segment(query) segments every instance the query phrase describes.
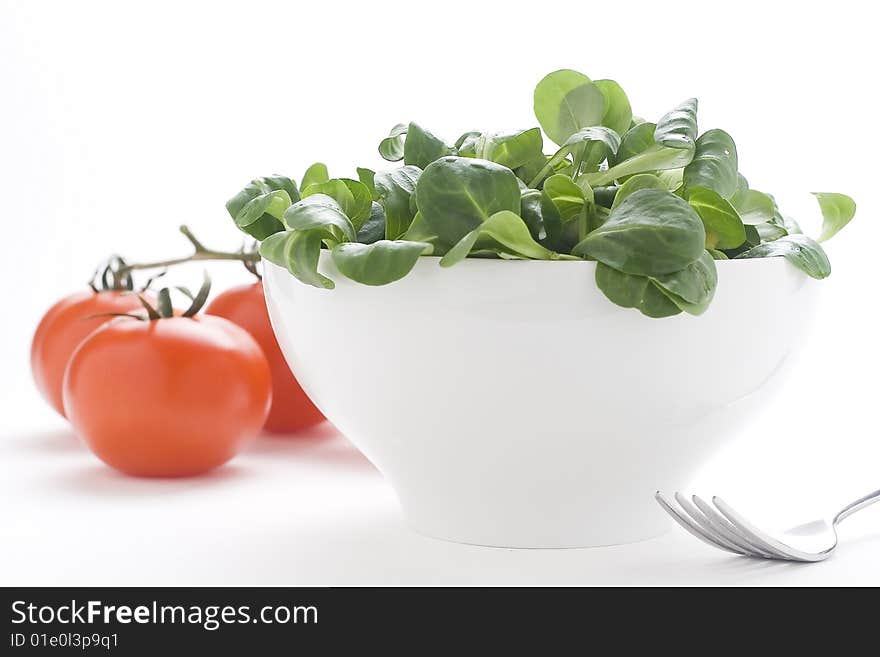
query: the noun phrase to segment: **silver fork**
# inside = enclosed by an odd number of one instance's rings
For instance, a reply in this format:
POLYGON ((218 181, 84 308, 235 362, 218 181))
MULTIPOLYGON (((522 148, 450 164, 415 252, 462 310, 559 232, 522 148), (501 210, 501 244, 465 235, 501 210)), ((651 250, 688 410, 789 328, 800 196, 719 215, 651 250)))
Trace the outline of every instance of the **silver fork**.
POLYGON ((860 510, 880 500, 880 490, 876 490, 846 506, 831 519, 821 519, 799 526, 775 536, 757 528, 716 495, 710 504, 696 495, 689 499, 677 491, 673 496, 678 506, 657 490, 655 498, 662 508, 680 525, 695 537, 714 547, 743 556, 804 562, 815 562, 824 560, 832 554, 838 543, 836 528, 841 521, 860 510))

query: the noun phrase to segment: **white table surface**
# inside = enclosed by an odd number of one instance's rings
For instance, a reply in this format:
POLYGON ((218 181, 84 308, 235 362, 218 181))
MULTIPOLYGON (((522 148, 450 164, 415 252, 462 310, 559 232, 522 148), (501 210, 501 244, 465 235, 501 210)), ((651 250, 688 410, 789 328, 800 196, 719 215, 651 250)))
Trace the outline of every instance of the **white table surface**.
MULTIPOLYGON (((27 362, 28 342, 41 307, 28 322, 19 319, 0 328, 0 444, 0 585, 275 584, 325 585, 508 584, 880 585, 880 504, 851 517, 842 527, 840 549, 828 562, 807 565, 750 561, 707 548, 675 526, 661 539, 621 547, 569 550, 507 550, 446 543, 414 534, 403 522, 392 490, 360 454, 328 425, 299 437, 260 438, 244 453, 209 477, 172 481, 130 479, 112 471, 92 456, 63 421, 44 404, 33 387, 27 362)), ((789 527, 825 514, 880 486, 880 443, 876 417, 880 348, 876 304, 857 303, 865 258, 835 256, 835 275, 824 282, 824 305, 783 389, 741 435, 701 470, 692 490, 703 495, 719 494, 752 520, 766 526, 789 527)))
MULTIPOLYGON (((92 456, 60 418, 55 418, 34 395, 25 394, 17 409, 18 427, 7 425, 0 436, 0 585, 664 585, 811 585, 880 584, 880 507, 851 518, 843 528, 843 545, 829 562, 807 565, 747 560, 709 549, 675 527, 659 539, 619 547, 559 550, 514 550, 461 545, 423 537, 410 530, 401 519, 393 492, 377 471, 341 436, 326 424, 304 436, 281 438, 262 437, 234 461, 209 476, 185 480, 138 480, 115 473, 92 456)), ((744 437, 705 468, 698 483, 698 492, 721 493, 751 515, 795 524, 821 512, 832 490, 842 503, 866 490, 876 479, 877 448, 851 463, 847 476, 820 490, 808 484, 813 474, 836 464, 832 452, 810 451, 819 444, 793 430, 791 439, 808 445, 792 460, 792 443, 780 440, 772 450, 762 446, 759 436, 744 437), (778 462, 788 460, 790 489, 779 488, 778 462), (771 497, 772 507, 759 503, 764 494, 771 497)))
MULTIPOLYGON (((372 466, 328 425, 298 437, 257 439, 246 452, 208 477, 171 481, 132 479, 113 472, 88 452, 68 426, 45 405, 34 389, 27 361, 28 343, 42 306, 26 321, 17 317, 0 329, 0 510, 0 585, 223 585, 379 585, 574 584, 880 585, 880 504, 849 518, 841 528, 841 548, 827 563, 804 565, 751 561, 708 548, 673 525, 668 535, 643 543, 609 548, 566 550, 510 550, 453 544, 419 536, 404 525, 392 490, 372 466)), ((880 485, 880 433, 877 429, 878 314, 876 304, 861 302, 859 283, 870 279, 859 269, 868 259, 835 255, 835 275, 823 282, 824 306, 782 390, 738 437, 701 470, 692 490, 703 495, 719 494, 752 520, 768 527, 789 527, 831 512, 880 485)))

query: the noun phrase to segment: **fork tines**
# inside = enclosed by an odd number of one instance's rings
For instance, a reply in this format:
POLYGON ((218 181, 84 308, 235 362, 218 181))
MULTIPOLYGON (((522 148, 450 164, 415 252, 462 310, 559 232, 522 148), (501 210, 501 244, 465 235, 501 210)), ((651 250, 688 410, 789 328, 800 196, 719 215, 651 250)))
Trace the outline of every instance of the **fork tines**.
POLYGON ((674 493, 674 503, 657 490, 655 497, 656 501, 677 523, 694 536, 707 544, 725 551, 744 556, 768 559, 779 559, 797 561, 818 561, 825 556, 805 553, 782 543, 753 526, 719 497, 713 497, 711 505, 695 494, 690 500, 679 492, 674 493))

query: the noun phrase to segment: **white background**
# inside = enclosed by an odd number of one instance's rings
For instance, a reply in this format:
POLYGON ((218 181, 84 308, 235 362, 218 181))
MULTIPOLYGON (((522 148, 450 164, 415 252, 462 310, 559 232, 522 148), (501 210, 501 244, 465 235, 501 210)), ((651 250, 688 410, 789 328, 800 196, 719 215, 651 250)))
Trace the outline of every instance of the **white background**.
MULTIPOLYGON (((28 342, 39 317, 54 300, 81 287, 99 260, 114 251, 138 261, 184 254, 189 247, 175 230, 184 221, 211 247, 236 249, 242 241, 222 205, 252 177, 278 172, 299 178, 307 164, 322 159, 334 175, 353 175, 355 166, 382 167, 375 146, 393 124, 413 119, 450 140, 465 130, 532 127, 531 92, 545 73, 563 66, 621 82, 637 114, 653 119, 688 96, 699 96, 701 129, 723 127, 737 139, 741 168, 754 187, 771 192, 809 231, 819 224, 809 191, 846 191, 860 204, 857 219, 827 247, 835 272, 823 284, 823 305, 797 371, 782 398, 701 474, 700 486, 771 520, 802 520, 879 486, 876 420, 878 347, 876 129, 877 91, 872 69, 879 56, 871 3, 604 3, 560 2, 538 6, 477 2, 266 3, 162 3, 32 2, 0 0, 0 207, 5 237, 2 247, 3 312, 0 333, 0 584, 107 583, 879 583, 880 509, 867 511, 844 526, 844 549, 831 562, 812 567, 753 565, 713 553, 678 532, 641 545, 599 550, 509 551, 451 545, 418 537, 402 527, 391 492, 369 465, 328 427, 298 439, 261 439, 243 456, 208 479, 174 482, 131 481, 109 471, 83 450, 64 423, 43 405, 29 381, 28 342)), ((218 288, 248 278, 235 265, 212 266, 218 288)), ((173 273, 176 283, 196 283, 200 272, 186 267, 173 273)))

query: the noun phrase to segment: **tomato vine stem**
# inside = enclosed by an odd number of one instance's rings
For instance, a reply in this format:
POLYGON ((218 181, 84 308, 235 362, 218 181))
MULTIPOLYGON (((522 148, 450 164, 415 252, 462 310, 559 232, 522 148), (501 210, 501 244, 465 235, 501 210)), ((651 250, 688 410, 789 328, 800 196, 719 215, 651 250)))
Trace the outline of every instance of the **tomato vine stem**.
POLYGON ((128 263, 118 269, 118 273, 122 275, 138 270, 164 268, 184 263, 197 261, 216 260, 239 261, 247 265, 259 262, 260 256, 257 250, 250 251, 242 250, 234 252, 219 251, 205 247, 195 236, 186 225, 182 225, 179 230, 193 246, 194 251, 191 255, 159 261, 140 263, 128 263))

